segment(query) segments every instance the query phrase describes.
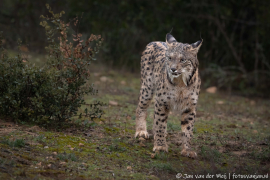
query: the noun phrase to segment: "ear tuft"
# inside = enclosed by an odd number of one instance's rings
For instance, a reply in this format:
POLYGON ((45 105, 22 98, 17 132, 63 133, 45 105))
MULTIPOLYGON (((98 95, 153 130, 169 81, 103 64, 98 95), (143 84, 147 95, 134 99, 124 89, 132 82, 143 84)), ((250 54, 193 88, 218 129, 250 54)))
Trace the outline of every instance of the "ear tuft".
POLYGON ((203 39, 200 40, 192 44, 191 45, 191 49, 189 49, 195 53, 199 53, 198 52, 202 44, 203 40, 203 39))
POLYGON ((196 42, 191 45, 193 48, 198 48, 200 45, 201 47, 201 45, 203 41, 204 40, 200 40, 196 42))
POLYGON ((174 43, 172 42, 177 42, 175 38, 169 33, 167 34, 166 35, 166 43, 169 44, 174 43))

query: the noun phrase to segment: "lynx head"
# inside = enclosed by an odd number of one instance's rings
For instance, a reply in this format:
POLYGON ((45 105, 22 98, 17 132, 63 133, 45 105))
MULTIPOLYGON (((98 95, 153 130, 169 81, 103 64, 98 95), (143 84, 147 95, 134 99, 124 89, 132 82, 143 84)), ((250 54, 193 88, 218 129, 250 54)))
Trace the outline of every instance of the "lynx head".
POLYGON ((202 44, 202 40, 196 42, 192 44, 184 44, 176 41, 176 40, 172 35, 168 33, 166 37, 167 50, 165 54, 166 58, 166 67, 168 75, 168 76, 173 83, 175 78, 182 78, 183 81, 186 86, 188 86, 189 82, 196 70, 199 64, 197 57, 197 54, 202 44))

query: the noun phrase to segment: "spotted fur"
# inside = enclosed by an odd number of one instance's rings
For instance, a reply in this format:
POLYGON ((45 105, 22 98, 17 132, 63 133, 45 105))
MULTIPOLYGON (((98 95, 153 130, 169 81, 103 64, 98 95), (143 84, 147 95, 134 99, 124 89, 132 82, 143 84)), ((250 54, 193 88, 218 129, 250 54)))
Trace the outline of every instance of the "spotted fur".
POLYGON ((197 156, 196 152, 190 150, 190 142, 193 135, 193 131, 196 113, 196 108, 201 82, 198 71, 199 61, 198 63, 197 54, 202 43, 202 40, 192 44, 184 44, 176 41, 176 39, 170 34, 166 34, 166 42, 152 42, 147 45, 141 57, 141 87, 139 101, 136 113, 136 132, 135 137, 140 136, 149 137, 146 127, 147 108, 155 94, 155 106, 153 130, 154 140, 154 146, 153 151, 159 150, 168 151, 168 146, 166 142, 167 120, 168 115, 171 110, 177 111, 181 113, 182 148, 181 155, 194 158, 197 156))

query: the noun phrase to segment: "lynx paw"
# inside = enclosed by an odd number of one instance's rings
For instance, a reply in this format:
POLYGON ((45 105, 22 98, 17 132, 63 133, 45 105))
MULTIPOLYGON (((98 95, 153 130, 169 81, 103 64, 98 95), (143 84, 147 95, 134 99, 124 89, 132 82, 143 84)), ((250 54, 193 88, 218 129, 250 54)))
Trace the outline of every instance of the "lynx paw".
POLYGON ((184 149, 181 151, 181 155, 187 157, 189 157, 195 159, 197 157, 197 153, 188 149, 184 149))
POLYGON ((154 152, 159 151, 163 151, 168 152, 168 146, 167 145, 165 146, 154 146, 153 150, 154 152))
POLYGON ((143 137, 147 139, 149 138, 149 135, 147 131, 137 131, 135 134, 135 139, 137 136, 141 137, 145 136, 143 137))

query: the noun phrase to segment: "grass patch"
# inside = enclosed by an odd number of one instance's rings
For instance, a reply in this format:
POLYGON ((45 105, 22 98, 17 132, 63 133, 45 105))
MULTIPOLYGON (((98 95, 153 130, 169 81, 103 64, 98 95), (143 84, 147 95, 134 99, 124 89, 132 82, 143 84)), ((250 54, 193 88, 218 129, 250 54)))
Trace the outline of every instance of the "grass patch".
POLYGON ((176 170, 172 167, 171 163, 167 162, 168 163, 155 162, 157 163, 153 163, 152 166, 154 169, 164 171, 172 172, 176 172, 176 170))
POLYGON ((159 152, 161 153, 157 153, 155 156, 156 159, 166 161, 168 160, 168 153, 164 152, 159 152))
POLYGON ((68 153, 70 154, 64 153, 60 153, 62 154, 58 154, 57 157, 59 160, 68 162, 70 160, 75 162, 78 161, 78 157, 73 153, 68 153))
POLYGON ((108 149, 112 152, 123 152, 127 151, 127 148, 125 147, 123 147, 123 143, 121 143, 121 140, 117 138, 118 139, 114 139, 112 144, 110 145, 109 145, 108 149))
POLYGON ((213 149, 207 146, 203 145, 200 150, 200 154, 204 160, 218 162, 221 157, 222 154, 217 150, 215 149, 213 149))
POLYGON ((44 142, 44 140, 45 136, 42 134, 41 135, 37 135, 39 136, 35 137, 34 141, 35 140, 39 142, 44 142))
POLYGON ((4 139, 0 142, 3 144, 9 145, 11 147, 16 147, 21 148, 25 146, 25 140, 23 139, 16 139, 13 141, 12 141, 8 139, 4 139))
POLYGON ((181 131, 181 125, 173 123, 173 122, 168 121, 167 126, 167 128, 168 132, 173 131, 173 132, 176 131, 181 131))

